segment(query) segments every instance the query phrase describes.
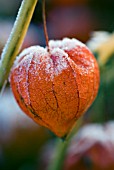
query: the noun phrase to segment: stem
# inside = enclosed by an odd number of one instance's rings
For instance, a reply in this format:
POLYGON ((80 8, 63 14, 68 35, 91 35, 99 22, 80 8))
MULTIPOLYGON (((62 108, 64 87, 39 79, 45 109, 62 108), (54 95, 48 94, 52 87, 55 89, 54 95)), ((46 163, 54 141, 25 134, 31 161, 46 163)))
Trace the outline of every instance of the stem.
POLYGON ((14 60, 20 49, 22 44, 27 31, 36 5, 38 1, 39 0, 23 0, 20 8, 15 22, 11 33, 7 42, 4 48, 1 56, 0 67, 0 90, 1 90, 4 83, 7 79, 11 68, 13 64, 14 60))
POLYGON ((75 135, 81 125, 83 120, 84 119, 80 118, 73 127, 71 131, 67 137, 64 141, 62 139, 58 139, 57 137, 57 144, 54 154, 54 159, 52 160, 51 161, 48 168, 46 169, 49 170, 61 170, 63 169, 63 165, 67 149, 72 137, 73 137, 74 133, 75 135))
POLYGON ((49 170, 61 170, 63 165, 63 162, 65 157, 66 149, 68 145, 68 141, 62 141, 62 139, 57 139, 57 144, 54 154, 54 160, 51 161, 53 162, 50 162, 48 169, 49 170))
POLYGON ((45 0, 42 0, 42 11, 43 23, 44 31, 46 43, 46 45, 48 49, 47 49, 49 53, 49 42, 48 44, 49 40, 47 29, 46 22, 46 18, 45 5, 45 0))

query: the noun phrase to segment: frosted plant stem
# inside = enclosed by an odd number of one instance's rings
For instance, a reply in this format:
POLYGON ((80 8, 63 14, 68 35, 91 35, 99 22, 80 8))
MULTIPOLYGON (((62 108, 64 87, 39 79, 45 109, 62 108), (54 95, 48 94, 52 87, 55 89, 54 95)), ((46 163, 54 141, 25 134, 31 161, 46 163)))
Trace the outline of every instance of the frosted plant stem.
POLYGON ((12 66, 15 58, 17 54, 18 54, 22 44, 27 31, 36 5, 38 1, 39 0, 23 0, 21 5, 15 22, 12 30, 8 40, 5 46, 1 55, 0 66, 0 92, 2 88, 4 84, 4 83, 8 78, 9 73, 12 66))
POLYGON ((53 158, 53 161, 52 159, 47 169, 48 170, 63 170, 63 166, 66 153, 68 146, 74 134, 76 134, 76 133, 81 125, 82 125, 83 120, 84 119, 80 118, 73 127, 71 131, 68 136, 67 136, 65 140, 59 139, 57 137, 57 139, 56 143, 57 141, 56 147, 53 158))

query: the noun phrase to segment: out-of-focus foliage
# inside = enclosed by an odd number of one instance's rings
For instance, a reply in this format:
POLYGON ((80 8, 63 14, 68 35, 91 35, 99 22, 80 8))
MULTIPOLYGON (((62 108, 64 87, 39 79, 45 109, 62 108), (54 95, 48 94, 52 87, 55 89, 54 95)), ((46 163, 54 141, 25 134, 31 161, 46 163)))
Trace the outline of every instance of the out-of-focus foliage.
MULTIPOLYGON (((97 123, 95 124, 89 124, 82 127, 79 131, 72 139, 67 150, 66 156, 64 161, 63 170, 77 170, 75 169, 84 170, 113 170, 114 168, 114 153, 113 155, 114 149, 114 132, 113 134, 114 128, 114 121, 109 121, 111 122, 106 123, 103 125, 97 123)), ((53 163, 52 161, 55 155, 52 153, 55 152, 55 147, 54 149, 55 141, 53 140, 49 141, 51 142, 46 143, 46 144, 42 149, 40 169, 46 170, 49 163, 53 163)))
MULTIPOLYGON (((55 137, 49 133, 46 129, 40 127, 33 122, 21 112, 13 98, 8 86, 8 89, 3 94, 0 99, 0 170, 46 170, 53 151, 55 146, 55 137)), ((85 42, 90 39, 91 32, 98 30, 109 31, 95 36, 98 41, 89 41, 91 45, 95 42, 96 47, 105 41, 112 35, 111 33, 114 29, 114 24, 113 20, 114 16, 114 1, 110 0, 90 0, 47 0, 46 5, 47 23, 49 38, 58 39, 65 36, 70 37, 74 37, 85 42)), ((110 163, 103 165, 103 170, 106 169, 114 170, 113 156, 114 148, 112 144, 113 130, 113 123, 103 126, 99 125, 87 126, 89 128, 93 127, 91 132, 89 138, 81 133, 85 130, 88 134, 90 131, 85 127, 80 131, 77 137, 74 137, 68 150, 64 168, 71 168, 71 162, 72 164, 72 168, 81 170, 86 169, 92 170, 97 168, 101 168, 102 160, 99 158, 102 158, 110 163), (76 155, 78 143, 80 141, 80 147, 83 148, 82 152, 76 155), (100 131, 102 134, 102 143, 100 140, 100 131), (93 131, 97 134, 94 136, 93 131), (73 152, 71 149, 74 145, 73 152)), ((93 123, 103 123, 114 119, 114 105, 113 107, 114 99, 114 53, 112 52, 108 59, 102 67, 100 67, 100 75, 101 77, 99 93, 96 99, 91 107, 84 116, 84 124, 93 123)), ((14 1, 16 0, 0 0, 0 53, 7 39, 17 12, 20 4, 22 0, 14 1)), ((27 41, 23 44, 23 48, 36 44, 45 45, 45 39, 43 34, 41 0, 39 1, 34 14, 28 35, 27 41)), ((101 56, 98 50, 95 54, 98 61, 101 56)), ((105 53, 106 48, 104 48, 105 53)))
POLYGON ((77 169, 84 170, 113 170, 114 168, 114 153, 113 155, 114 149, 114 132, 113 134, 114 128, 114 122, 110 122, 102 126, 102 125, 97 124, 92 124, 84 126, 81 130, 79 130, 78 134, 74 136, 69 146, 66 157, 64 165, 64 170, 73 170, 77 169))
POLYGON ((39 152, 41 148, 47 140, 51 137, 47 131, 47 130, 37 125, 20 110, 16 102, 15 101, 13 96, 9 88, 7 89, 6 89, 1 99, 0 106, 0 170, 10 170, 22 169, 26 170, 30 169, 34 169, 38 166, 39 162, 39 156, 40 158, 39 152))
POLYGON ((85 120, 92 122, 105 122, 109 120, 113 120, 114 118, 114 109, 113 105, 114 101, 114 63, 114 47, 113 49, 114 43, 114 35, 107 32, 101 32, 97 33, 97 32, 93 35, 96 37, 94 37, 87 43, 88 45, 92 50, 94 52, 99 64, 100 70, 100 87, 98 95, 94 103, 89 110, 85 117, 85 120))

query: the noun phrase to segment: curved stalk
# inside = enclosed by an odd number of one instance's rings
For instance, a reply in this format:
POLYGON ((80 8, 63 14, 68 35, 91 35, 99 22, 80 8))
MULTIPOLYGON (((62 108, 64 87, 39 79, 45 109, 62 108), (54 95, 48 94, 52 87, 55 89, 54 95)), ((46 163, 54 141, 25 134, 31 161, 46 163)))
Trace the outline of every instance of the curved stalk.
POLYGON ((68 141, 62 141, 61 139, 57 139, 56 144, 56 148, 54 154, 53 159, 50 163, 48 168, 46 169, 49 170, 62 170, 62 168, 65 156, 66 150, 68 145, 68 141))
POLYGON ((42 12, 43 10, 42 14, 43 20, 43 25, 44 29, 45 39, 48 52, 49 50, 49 39, 47 29, 46 22, 46 18, 45 5, 45 0, 42 0, 42 12))
POLYGON ((59 139, 57 137, 57 142, 55 152, 54 151, 53 155, 54 153, 53 160, 51 160, 51 161, 48 168, 46 169, 49 170, 62 170, 63 168, 64 161, 67 149, 68 146, 70 142, 72 137, 73 137, 74 133, 75 135, 76 133, 81 125, 82 125, 83 119, 84 118, 80 118, 73 127, 71 131, 68 135, 65 140, 59 139))
POLYGON ((1 90, 4 84, 4 83, 8 78, 9 73, 14 61, 14 60, 20 49, 22 44, 27 31, 36 5, 38 1, 39 0, 23 0, 20 8, 15 22, 11 33, 7 42, 4 48, 1 56, 0 67, 0 90, 1 90))

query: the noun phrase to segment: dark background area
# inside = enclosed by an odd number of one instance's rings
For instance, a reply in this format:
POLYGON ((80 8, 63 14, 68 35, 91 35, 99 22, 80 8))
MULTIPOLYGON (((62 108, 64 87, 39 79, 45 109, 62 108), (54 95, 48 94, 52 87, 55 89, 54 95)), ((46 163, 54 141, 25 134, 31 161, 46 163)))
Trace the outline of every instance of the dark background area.
MULTIPOLYGON (((9 85, 1 97, 0 95, 0 170, 45 170, 47 166, 49 159, 55 145, 55 136, 50 132, 46 129, 37 125, 22 112, 17 105, 10 90, 9 85)), ((114 1, 112 0, 46 0, 46 10, 47 24, 49 39, 61 39, 64 37, 76 38, 80 40, 85 43, 89 40, 93 31, 107 31, 112 34, 114 26, 114 1)), ((99 92, 97 98, 93 104, 87 112, 84 117, 84 124, 94 123, 107 123, 110 119, 113 123, 114 117, 114 109, 113 105, 114 101, 114 54, 106 64, 100 71, 101 76, 101 80, 99 92)), ((0 54, 4 46, 10 33, 12 27, 22 0, 0 0, 0 54)), ((41 0, 39 0, 34 13, 27 35, 23 44, 22 49, 29 46, 34 45, 41 45, 45 46, 45 39, 43 30, 42 11, 42 5, 41 0)), ((113 144, 107 143, 106 139, 106 145, 98 142, 90 153, 87 152, 86 158, 83 156, 78 165, 74 163, 75 164, 72 169, 67 161, 65 166, 71 170, 77 169, 80 170, 95 170, 91 165, 91 153, 94 155, 93 158, 98 154, 100 158, 111 153, 107 151, 108 145, 112 147, 110 150, 114 151, 113 144), (106 152, 102 155, 104 156, 100 155, 101 151, 104 151, 106 148, 106 152), (100 152, 99 150, 96 146, 100 148, 100 152)), ((110 159, 112 161, 110 170, 114 170, 114 159, 112 159, 109 156, 106 160, 110 159)), ((95 165, 97 170, 105 170, 100 167, 99 168, 99 164, 95 165)), ((103 134, 106 132, 103 127, 103 134)), ((94 133, 97 128, 95 126, 94 133)), ((114 128, 110 127, 111 131, 114 128)), ((87 140, 84 139, 82 143, 87 140)), ((97 125, 98 129, 99 134, 99 128, 97 125)), ((100 135, 98 135, 98 140, 100 135)))
MULTIPOLYGON (((114 1, 112 0, 106 1, 108 0, 99 0, 101 1, 95 0, 57 0, 59 1, 53 0, 47 0, 46 3, 46 11, 47 23, 49 38, 52 39, 59 39, 65 37, 65 36, 70 37, 75 37, 80 40, 84 42, 85 42, 89 39, 90 35, 91 32, 97 30, 103 30, 112 32, 113 31, 114 23, 114 19, 113 21, 114 15, 114 1)), ((0 0, 0 19, 7 22, 7 21, 12 20, 12 25, 14 21, 17 14, 17 12, 21 3, 21 0, 15 1, 16 0, 11 0, 10 2, 6 0, 0 0)), ((36 30, 37 42, 42 45, 46 44, 45 43, 42 24, 42 1, 40 0, 39 1, 35 10, 33 18, 31 23, 35 26, 36 30)))

